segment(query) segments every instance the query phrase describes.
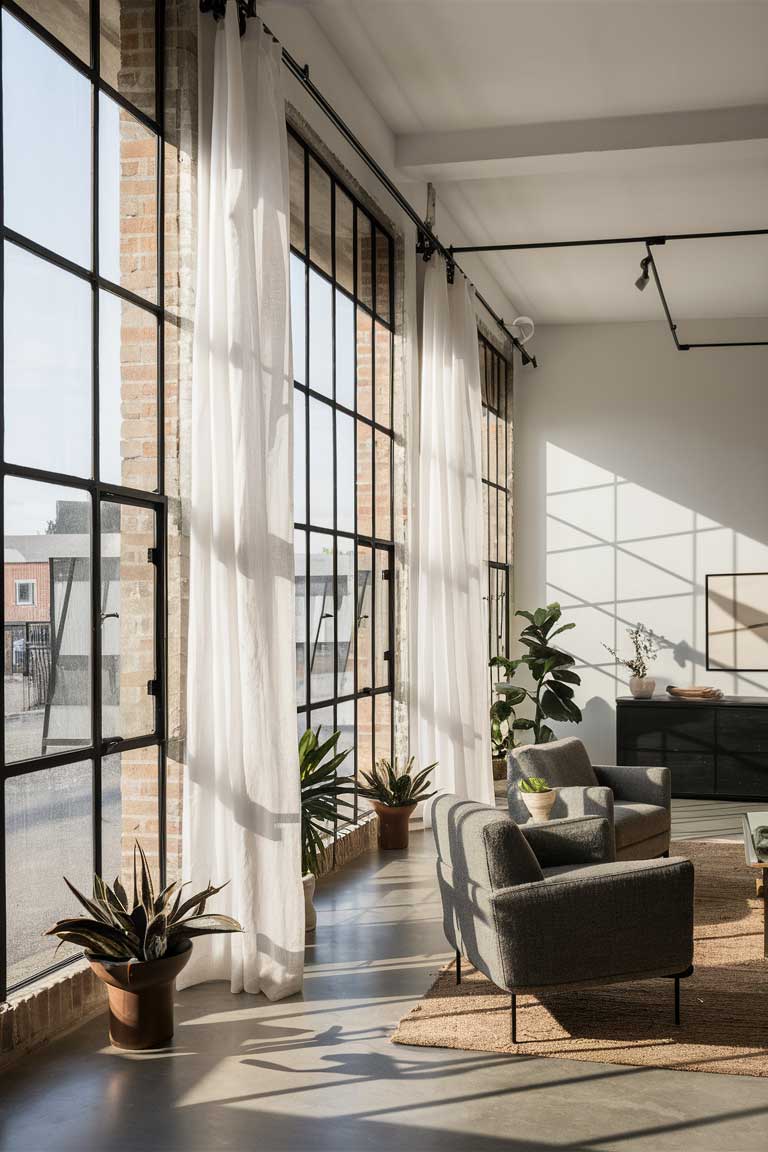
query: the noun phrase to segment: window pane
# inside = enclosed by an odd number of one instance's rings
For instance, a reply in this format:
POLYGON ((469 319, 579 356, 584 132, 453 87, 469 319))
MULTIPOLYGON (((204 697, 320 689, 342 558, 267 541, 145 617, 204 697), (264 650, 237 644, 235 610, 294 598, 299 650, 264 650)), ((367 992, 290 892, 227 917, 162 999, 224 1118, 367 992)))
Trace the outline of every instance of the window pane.
POLYGON ((157 299, 157 138, 143 124, 102 93, 100 97, 99 131, 99 270, 103 276, 138 295, 153 301, 157 299))
POLYGON ((100 0, 101 27, 100 48, 100 74, 110 85, 147 115, 155 117, 155 0, 100 0))
POLYGON ((310 680, 311 701, 324 701, 334 698, 334 665, 335 661, 333 580, 333 536, 311 532, 310 537, 310 602, 309 606, 310 680))
POLYGON ((18 6, 46 29, 71 51, 88 65, 90 59, 89 0, 72 0, 65 4, 58 0, 17 0, 18 6))
POLYGON ((499 421, 497 416, 494 411, 489 410, 488 415, 489 430, 488 443, 488 479, 493 483, 498 483, 498 446, 497 442, 499 425, 499 421))
POLYGON ((307 553, 306 532, 296 531, 294 535, 295 594, 296 692, 297 692, 297 705, 302 706, 306 703, 306 628, 307 624, 306 611, 306 571, 307 553))
POLYGON ((375 384, 376 402, 375 417, 377 422, 387 427, 391 427, 392 420, 391 413, 391 332, 377 321, 375 327, 375 384))
POLYGON ((390 559, 388 551, 376 548, 375 563, 376 594, 375 599, 375 641, 376 687, 384 687, 390 685, 390 604, 389 600, 390 578, 390 559))
POLYGON ((331 183, 330 178, 323 168, 310 155, 309 160, 309 175, 310 187, 309 196, 310 218, 310 259, 330 275, 332 271, 331 252, 331 183))
POLYGON ((160 882, 159 830, 158 753, 157 747, 148 747, 105 757, 102 761, 102 877, 110 884, 118 875, 128 892, 132 891, 134 842, 138 840, 147 856, 155 886, 160 882))
POLYGON ((353 540, 339 537, 337 541, 337 573, 336 588, 337 634, 337 692, 340 697, 354 693, 355 594, 355 575, 354 570, 355 550, 353 540))
POLYGON ((337 443, 337 528, 342 531, 355 532, 355 470, 354 447, 354 419, 341 412, 336 413, 337 443))
MULTIPOLYGON (((347 701, 337 705, 337 713, 336 726, 340 734, 337 749, 339 753, 350 748, 350 753, 338 768, 337 775, 354 777, 355 769, 355 738, 354 727, 355 701, 347 701)), ((344 810, 346 820, 353 814, 344 810)))
POLYGON ((352 294, 354 291, 353 220, 354 208, 351 200, 337 185, 335 190, 336 200, 336 214, 335 218, 336 236, 336 280, 352 294))
POLYGON ((376 233, 376 313, 389 323, 390 317, 390 249, 389 238, 377 228, 376 233))
POLYGON ((111 293, 102 291, 99 304, 100 474, 102 481, 150 491, 156 490, 158 485, 157 322, 152 314, 120 299, 111 293))
POLYGON ((91 260, 91 92, 89 82, 52 50, 4 11, 2 17, 4 208, 6 225, 87 268, 91 260))
MULTIPOLYGON (((391 761, 392 757, 391 729, 392 717, 392 702, 390 694, 381 694, 374 697, 375 724, 375 756, 377 764, 382 758, 391 761)), ((418 765, 419 769, 427 765, 418 765)))
POLYGON ((86 282, 6 242, 4 310, 5 334, 5 457, 9 462, 87 477, 91 475, 91 289, 86 282))
POLYGON ((355 337, 354 304, 343 293, 337 290, 335 294, 336 304, 336 402, 351 409, 354 407, 355 389, 355 337))
POLYGON ((498 560, 498 519, 497 513, 498 495, 498 490, 494 487, 490 487, 488 491, 489 509, 489 560, 494 562, 498 560))
POLYGON ((373 270, 372 266, 373 242, 373 227, 370 218, 357 209, 357 296, 369 309, 373 309, 373 270))
POLYGON ((54 963, 77 953, 79 949, 73 945, 60 945, 57 938, 43 935, 59 918, 78 915, 79 905, 64 883, 64 874, 80 890, 90 896, 93 870, 92 799, 92 768, 89 760, 10 778, 5 782, 5 837, 7 901, 8 984, 12 985, 34 976, 54 963))
POLYGON ((309 294, 310 304, 309 327, 309 385, 312 389, 329 397, 333 395, 333 352, 332 291, 331 284, 311 269, 309 275, 309 294))
MULTIPOLYGON (((362 773, 370 773, 373 767, 373 699, 370 695, 357 700, 357 732, 356 755, 356 767, 358 780, 362 773)), ((371 810, 371 802, 361 796, 358 800, 358 809, 362 812, 371 810)))
POLYGON ((373 685, 372 666, 372 584, 373 578, 371 549, 367 547, 358 547, 357 606, 357 669, 358 675, 357 688, 358 692, 371 689, 373 685))
POLYGON ((317 709, 313 709, 311 713, 310 725, 315 732, 319 729, 319 742, 321 743, 328 739, 334 733, 333 718, 333 706, 317 709))
POLYGON ((371 426, 361 421, 357 421, 357 455, 356 468, 357 486, 357 530, 360 535, 367 536, 372 536, 373 532, 373 491, 372 487, 373 473, 372 448, 372 431, 371 426))
POLYGON ((291 253, 290 265, 291 313, 293 375, 295 381, 302 384, 306 383, 306 276, 304 263, 295 255, 291 253))
POLYGON ((298 390, 294 390, 294 520, 298 523, 306 523, 306 400, 304 394, 298 390))
POLYGON ((305 253, 305 150, 296 138, 289 134, 288 141, 290 204, 290 244, 302 253, 305 253))
POLYGON ((91 642, 91 595, 90 586, 91 509, 89 496, 81 491, 7 476, 5 483, 5 622, 6 633, 5 656, 5 722, 6 760, 10 762, 88 745, 91 740, 90 676, 91 642), (15 580, 36 580, 36 603, 32 606, 14 604, 13 592, 15 580))
POLYGON ((358 414, 373 420, 373 363, 372 346, 373 336, 372 327, 373 323, 369 315, 357 308, 357 337, 356 352, 357 374, 357 386, 356 397, 358 414))
POLYGON ((488 479, 488 409, 484 406, 482 410, 481 439, 481 474, 484 479, 488 479))
POLYGON ((102 733, 105 738, 118 737, 127 738, 150 734, 155 728, 154 697, 148 693, 148 682, 155 679, 155 567, 148 559, 148 550, 156 546, 155 513, 149 509, 103 501, 101 511, 102 710, 102 733))
POLYGON ((315 526, 333 528, 333 412, 331 406, 321 401, 311 398, 309 402, 310 410, 310 523, 315 526))
POLYGON ((385 433, 377 431, 375 435, 376 447, 376 474, 375 478, 376 486, 376 514, 375 535, 381 539, 391 539, 392 534, 391 511, 391 465, 392 443, 390 437, 385 433))

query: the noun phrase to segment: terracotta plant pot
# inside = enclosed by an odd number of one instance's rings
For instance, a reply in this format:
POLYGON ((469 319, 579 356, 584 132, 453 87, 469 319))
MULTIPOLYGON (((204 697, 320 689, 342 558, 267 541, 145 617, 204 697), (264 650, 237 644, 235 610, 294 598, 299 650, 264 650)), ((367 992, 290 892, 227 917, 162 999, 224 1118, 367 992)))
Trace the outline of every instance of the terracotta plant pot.
POLYGON ((550 813, 556 798, 556 789, 551 789, 546 792, 533 793, 519 792, 533 820, 540 822, 546 821, 550 819, 550 813))
POLYGON ((407 849, 409 842, 409 819, 416 807, 415 803, 398 807, 389 807, 375 800, 371 801, 378 817, 378 847, 383 850, 398 850, 407 849))
POLYGON ((493 780, 497 782, 507 780, 507 762, 505 757, 492 757, 492 764, 493 780))
POLYGON ((308 873, 302 876, 304 899, 305 923, 305 934, 309 934, 315 931, 317 922, 317 914, 313 902, 316 880, 314 874, 308 873))
POLYGON ((640 677, 633 675, 630 679, 629 683, 630 691, 633 697, 637 699, 648 699, 653 697, 656 686, 656 682, 654 678, 648 677, 640 677))
POLYGON ((174 980, 190 960, 192 944, 190 940, 181 952, 150 961, 118 961, 96 956, 86 956, 93 971, 107 986, 109 1005, 109 1032, 111 1043, 118 1048, 129 1050, 140 1050, 165 1047, 174 1034, 174 980))

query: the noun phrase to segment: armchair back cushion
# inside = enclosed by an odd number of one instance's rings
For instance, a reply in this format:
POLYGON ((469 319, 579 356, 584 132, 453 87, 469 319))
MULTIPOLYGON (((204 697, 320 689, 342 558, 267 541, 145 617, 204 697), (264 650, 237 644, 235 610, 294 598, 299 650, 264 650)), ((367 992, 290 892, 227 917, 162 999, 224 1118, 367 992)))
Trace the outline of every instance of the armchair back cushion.
POLYGON ((599 783, 583 743, 577 738, 571 737, 539 745, 525 745, 511 751, 508 761, 508 795, 510 815, 519 823, 526 823, 530 817, 518 789, 519 780, 528 777, 542 777, 552 788, 571 787, 595 787, 599 783))

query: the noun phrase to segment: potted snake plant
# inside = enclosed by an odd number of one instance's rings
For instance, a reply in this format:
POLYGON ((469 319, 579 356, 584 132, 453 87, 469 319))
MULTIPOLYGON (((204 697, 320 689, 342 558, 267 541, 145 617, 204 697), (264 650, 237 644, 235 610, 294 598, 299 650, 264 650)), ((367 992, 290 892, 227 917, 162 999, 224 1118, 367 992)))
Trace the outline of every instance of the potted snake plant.
POLYGON ((371 800, 378 817, 378 845, 383 850, 407 849, 409 841, 409 819, 417 804, 435 795, 435 790, 429 791, 429 775, 436 766, 436 762, 414 774, 415 757, 411 756, 401 770, 395 757, 394 767, 388 759, 379 760, 371 773, 361 773, 362 786, 358 785, 358 794, 371 800))
POLYGON ((137 841, 134 848, 132 900, 117 877, 111 888, 96 874, 91 898, 86 897, 64 877, 65 883, 87 914, 59 920, 45 935, 58 936, 61 941, 81 946, 93 971, 107 986, 109 1010, 109 1033, 112 1044, 122 1049, 139 1050, 163 1047, 174 1036, 173 996, 175 978, 189 961, 194 939, 203 935, 242 932, 240 923, 228 915, 206 913, 207 901, 223 889, 212 885, 182 901, 182 890, 187 885, 175 880, 156 894, 145 853, 137 841))
POLYGON ((320 729, 306 729, 298 744, 301 797, 301 842, 306 934, 316 929, 317 916, 313 901, 317 874, 321 866, 324 841, 333 829, 340 808, 352 809, 352 805, 341 797, 355 791, 348 777, 338 777, 338 769, 352 749, 337 752, 336 747, 341 735, 339 730, 321 744, 319 739, 320 729))

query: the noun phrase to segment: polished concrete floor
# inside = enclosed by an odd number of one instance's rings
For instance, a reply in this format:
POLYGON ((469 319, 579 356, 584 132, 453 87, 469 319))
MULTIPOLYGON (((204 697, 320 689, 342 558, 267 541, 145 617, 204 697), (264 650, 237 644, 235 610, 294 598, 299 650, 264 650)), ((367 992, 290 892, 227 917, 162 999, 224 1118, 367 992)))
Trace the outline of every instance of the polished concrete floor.
MULTIPOLYGON (((429 836, 416 830, 409 853, 369 854, 319 885, 317 939, 308 947, 305 995, 273 1004, 260 997, 232 996, 223 985, 202 986, 179 994, 177 1035, 172 1051, 141 1055, 122 1054, 105 1046, 105 1021, 100 1017, 20 1063, 0 1084, 0 1148, 21 1152, 71 1150, 81 1152, 170 1152, 174 1150, 427 1150, 485 1152, 552 1149, 752 1152, 768 1148, 768 1081, 755 1079, 391 1045, 388 1037, 397 1020, 417 1002, 448 955, 442 934, 429 836)), ((741 809, 685 804, 675 810, 675 832, 690 835, 739 835, 741 809)))

